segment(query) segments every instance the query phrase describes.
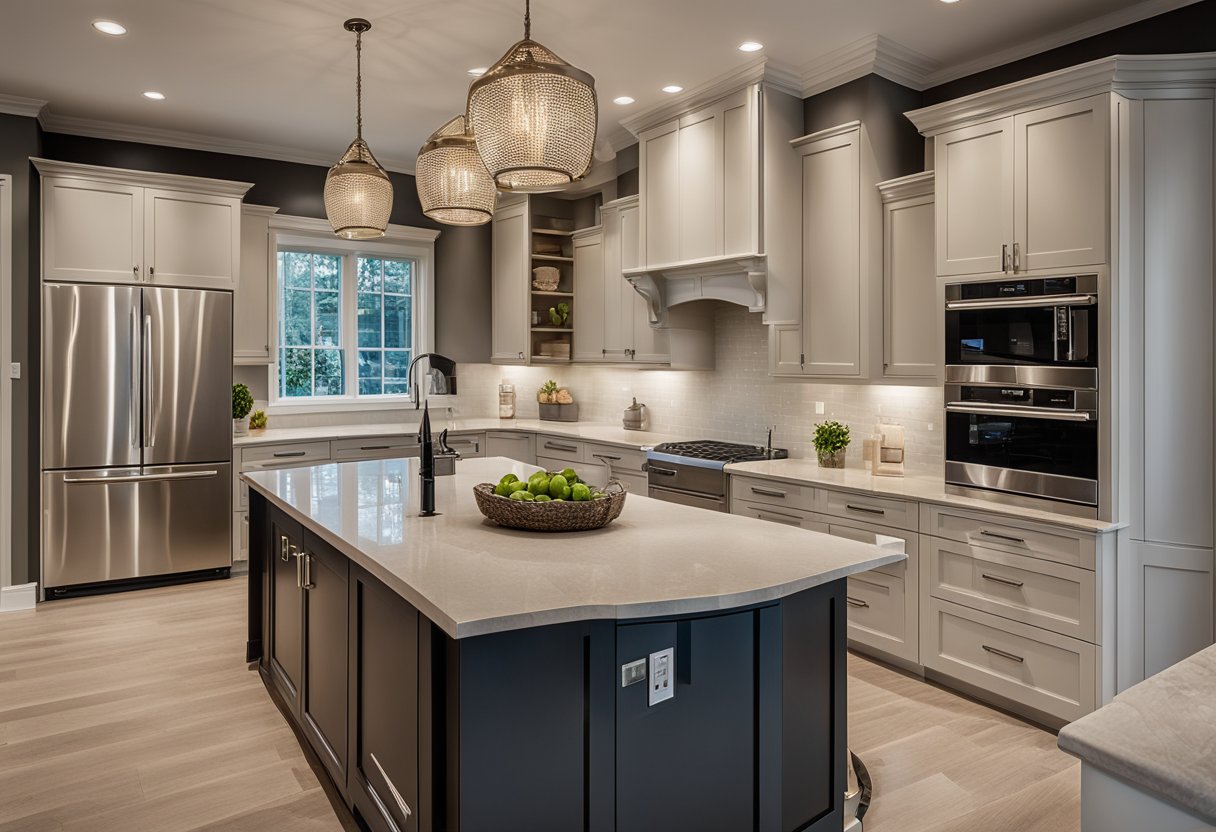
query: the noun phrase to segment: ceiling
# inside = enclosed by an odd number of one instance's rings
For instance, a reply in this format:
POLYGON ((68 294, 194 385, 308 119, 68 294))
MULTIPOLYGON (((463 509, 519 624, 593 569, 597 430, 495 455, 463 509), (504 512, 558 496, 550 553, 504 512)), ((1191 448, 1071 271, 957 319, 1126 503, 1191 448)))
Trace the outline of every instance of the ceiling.
MULTIPOLYGON (((364 135, 386 166, 410 171, 416 151, 430 132, 463 109, 471 68, 493 64, 522 33, 522 0, 52 0, 0 0, 0 93, 49 101, 44 120, 52 130, 106 135, 115 124, 142 128, 151 142, 216 148, 328 164, 342 153, 354 134, 354 36, 341 29, 344 18, 363 15, 374 23, 364 42, 364 135), (98 34, 89 23, 100 18, 118 20, 129 32, 118 38, 98 34), (164 92, 163 102, 144 99, 144 90, 164 92)), ((929 82, 943 81, 1185 4, 1188 0, 974 0, 750 0, 534 0, 533 37, 596 77, 601 109, 601 135, 621 141, 620 120, 667 98, 658 88, 675 83, 690 89, 758 58, 735 49, 743 39, 763 42, 763 56, 799 72, 824 65, 825 57, 869 36, 880 35, 904 48, 929 82), (611 101, 624 94, 637 103, 622 108, 611 101)))

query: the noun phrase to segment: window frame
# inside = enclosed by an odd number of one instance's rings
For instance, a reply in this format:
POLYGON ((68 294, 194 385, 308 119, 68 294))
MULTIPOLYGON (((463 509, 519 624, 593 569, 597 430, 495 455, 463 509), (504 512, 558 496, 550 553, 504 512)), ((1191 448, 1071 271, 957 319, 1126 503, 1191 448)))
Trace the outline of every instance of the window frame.
MULTIPOLYGON (((411 322, 412 326, 411 357, 434 350, 434 241, 440 231, 406 226, 390 225, 384 238, 368 241, 347 241, 335 237, 327 221, 308 218, 275 216, 271 218, 270 260, 272 277, 271 330, 273 335, 268 373, 269 411, 281 414, 382 410, 399 410, 413 403, 409 394, 380 394, 358 395, 358 322, 356 270, 358 257, 411 260, 411 322), (342 256, 342 281, 340 285, 340 325, 339 344, 343 357, 344 394, 340 396, 285 397, 279 393, 280 355, 280 280, 277 255, 284 250, 301 250, 342 256)), ((425 400, 425 385, 419 385, 420 402, 425 400)))

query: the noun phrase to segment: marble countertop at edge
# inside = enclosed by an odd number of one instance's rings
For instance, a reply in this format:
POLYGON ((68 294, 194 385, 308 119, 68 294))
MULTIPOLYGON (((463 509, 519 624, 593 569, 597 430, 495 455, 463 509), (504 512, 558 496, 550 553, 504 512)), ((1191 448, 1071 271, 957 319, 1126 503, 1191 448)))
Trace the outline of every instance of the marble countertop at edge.
POLYGON ((455 638, 564 622, 597 619, 627 619, 731 609, 769 601, 905 558, 903 554, 826 534, 629 495, 620 518, 604 529, 577 533, 539 534, 500 528, 481 516, 471 492, 477 482, 495 481, 509 471, 526 477, 535 467, 502 458, 460 460, 455 475, 436 479, 439 518, 418 518, 417 459, 400 459, 326 464, 243 474, 250 486, 394 590, 455 638))

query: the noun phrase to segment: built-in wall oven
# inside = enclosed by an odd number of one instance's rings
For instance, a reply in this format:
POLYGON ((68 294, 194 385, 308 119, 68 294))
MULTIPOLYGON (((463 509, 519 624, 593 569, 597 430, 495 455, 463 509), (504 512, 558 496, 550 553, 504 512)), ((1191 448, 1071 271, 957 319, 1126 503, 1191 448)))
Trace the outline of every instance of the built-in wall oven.
POLYGON ((1099 454, 1098 339, 1101 308, 1096 275, 1081 275, 949 284, 946 288, 946 370, 945 403, 946 483, 953 489, 986 491, 1032 499, 1044 499, 1096 511, 1099 494, 1099 454))

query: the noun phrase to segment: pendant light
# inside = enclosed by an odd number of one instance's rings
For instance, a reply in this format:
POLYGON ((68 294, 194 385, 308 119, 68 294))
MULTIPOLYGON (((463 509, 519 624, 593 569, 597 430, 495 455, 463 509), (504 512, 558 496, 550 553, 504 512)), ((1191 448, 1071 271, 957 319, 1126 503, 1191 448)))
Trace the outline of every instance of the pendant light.
POLYGON ((589 173, 599 117, 593 76, 569 64, 541 44, 531 40, 530 0, 526 0, 524 35, 495 65, 471 84, 468 96, 467 121, 482 159, 499 189, 534 193, 557 190, 589 173))
POLYGON ((371 24, 363 18, 352 18, 344 22, 344 29, 356 34, 357 81, 356 86, 357 104, 356 137, 336 165, 329 170, 324 184, 324 201, 327 216, 336 235, 343 238, 356 240, 377 238, 385 234, 392 208, 393 189, 387 173, 374 157, 362 136, 361 93, 361 34, 371 29, 371 24))
POLYGON ((496 195, 495 184, 478 153, 473 136, 466 131, 465 117, 461 115, 450 120, 432 134, 419 151, 416 166, 416 183, 422 209, 425 216, 445 224, 463 226, 482 225, 492 218, 496 195))

